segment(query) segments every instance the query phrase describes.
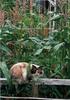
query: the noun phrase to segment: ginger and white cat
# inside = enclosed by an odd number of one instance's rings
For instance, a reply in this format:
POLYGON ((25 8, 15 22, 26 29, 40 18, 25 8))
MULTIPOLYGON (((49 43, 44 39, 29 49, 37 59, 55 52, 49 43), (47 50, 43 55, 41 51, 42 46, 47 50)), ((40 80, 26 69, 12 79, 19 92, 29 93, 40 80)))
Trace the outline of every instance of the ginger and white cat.
POLYGON ((30 64, 26 62, 20 62, 15 64, 11 67, 10 72, 13 79, 14 79, 19 83, 23 83, 25 81, 29 80, 29 81, 36 77, 37 76, 38 77, 43 76, 44 72, 40 66, 34 64, 30 64))

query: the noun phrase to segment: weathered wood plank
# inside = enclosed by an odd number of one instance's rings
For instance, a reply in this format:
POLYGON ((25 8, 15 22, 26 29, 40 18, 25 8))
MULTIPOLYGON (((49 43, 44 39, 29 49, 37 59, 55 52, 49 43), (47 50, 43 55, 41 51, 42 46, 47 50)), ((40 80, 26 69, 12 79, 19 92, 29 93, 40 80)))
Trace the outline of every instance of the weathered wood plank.
POLYGON ((32 96, 34 97, 38 97, 38 85, 34 83, 32 85, 32 96))
POLYGON ((53 79, 45 78, 41 78, 38 83, 39 84, 52 85, 68 85, 69 87, 70 83, 70 79, 53 79))
MULTIPOLYGON (((51 85, 70 85, 70 79, 50 79, 46 78, 42 78, 35 83, 35 84, 40 85, 40 84, 51 85)), ((27 100, 70 100, 70 99, 57 99, 49 98, 45 98, 31 97, 18 97, 4 96, 0 96, 0 99, 12 99, 10 100, 14 99, 18 99, 22 100, 20 99, 27 100)), ((6 81, 6 78, 0 78, 1 83, 2 81, 6 81)))
MULTIPOLYGON (((52 85, 68 85, 69 87, 70 83, 70 79, 54 79, 44 78, 40 78, 39 80, 35 82, 36 84, 41 85, 39 84, 52 85)), ((6 78, 0 78, 1 83, 3 80, 3 82, 7 80, 6 78)), ((31 84, 31 83, 32 82, 28 83, 31 84)), ((27 82, 26 81, 26 83, 27 83, 27 82)))
POLYGON ((10 100, 15 99, 17 99, 22 100, 20 99, 25 100, 70 100, 70 99, 58 99, 48 98, 44 98, 32 97, 13 97, 9 96, 11 97, 7 96, 0 96, 1 99, 12 99, 10 100))

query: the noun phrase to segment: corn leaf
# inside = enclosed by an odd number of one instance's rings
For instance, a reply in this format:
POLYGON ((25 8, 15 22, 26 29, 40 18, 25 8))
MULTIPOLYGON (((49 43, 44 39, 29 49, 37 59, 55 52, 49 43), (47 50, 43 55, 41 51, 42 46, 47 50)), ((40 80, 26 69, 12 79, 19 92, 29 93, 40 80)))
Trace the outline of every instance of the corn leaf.
POLYGON ((4 76, 5 79, 6 77, 8 84, 10 82, 11 76, 9 72, 9 70, 5 62, 0 62, 0 69, 2 72, 4 76))

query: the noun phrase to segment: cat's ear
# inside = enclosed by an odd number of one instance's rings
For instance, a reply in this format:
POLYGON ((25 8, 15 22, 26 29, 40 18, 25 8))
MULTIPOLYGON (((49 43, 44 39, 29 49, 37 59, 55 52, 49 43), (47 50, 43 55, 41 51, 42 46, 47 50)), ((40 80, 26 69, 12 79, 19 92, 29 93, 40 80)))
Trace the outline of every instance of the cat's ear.
POLYGON ((31 74, 35 74, 37 69, 35 65, 32 65, 31 72, 31 74))
POLYGON ((32 69, 37 69, 36 65, 33 64, 32 67, 32 69))
POLYGON ((37 69, 41 66, 35 64, 32 64, 32 67, 37 69))

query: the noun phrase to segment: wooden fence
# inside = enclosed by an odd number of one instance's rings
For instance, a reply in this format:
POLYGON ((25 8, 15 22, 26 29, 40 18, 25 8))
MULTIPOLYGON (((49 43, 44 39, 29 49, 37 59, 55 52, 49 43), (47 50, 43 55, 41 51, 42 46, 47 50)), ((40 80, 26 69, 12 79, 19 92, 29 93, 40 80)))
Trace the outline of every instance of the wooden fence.
POLYGON ((4 24, 5 12, 2 10, 0 10, 0 26, 3 25, 4 25, 4 24))
MULTIPOLYGON (((34 97, 20 97, 6 96, 0 96, 0 99, 4 99, 7 100, 5 99, 11 100, 16 99, 23 100, 21 99, 26 100, 70 100, 70 99, 61 99, 47 98, 42 98, 38 97, 38 85, 42 85, 40 84, 47 85, 61 85, 70 86, 70 79, 53 79, 43 78, 41 79, 37 82, 32 83, 32 86, 33 90, 32 88, 33 96, 34 97)), ((0 78, 0 86, 1 88, 1 84, 7 80, 6 78, 0 78)))

